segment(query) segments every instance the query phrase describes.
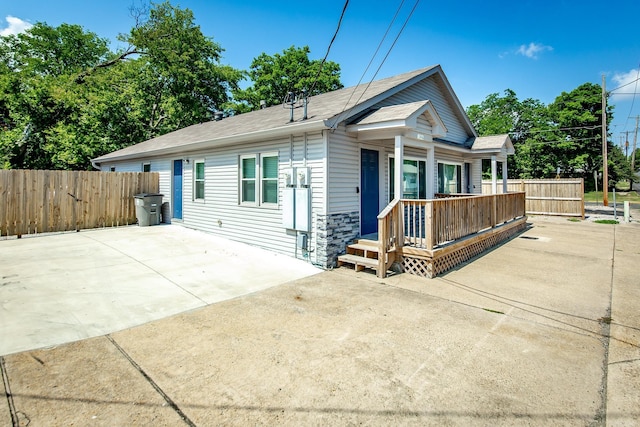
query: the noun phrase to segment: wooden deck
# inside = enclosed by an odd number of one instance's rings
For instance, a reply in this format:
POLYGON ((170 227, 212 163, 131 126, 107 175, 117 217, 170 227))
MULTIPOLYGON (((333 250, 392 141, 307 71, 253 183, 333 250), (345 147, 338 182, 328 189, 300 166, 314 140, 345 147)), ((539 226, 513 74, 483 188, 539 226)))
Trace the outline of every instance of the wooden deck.
POLYGON ((393 200, 378 216, 378 240, 374 241, 362 239, 347 247, 347 254, 338 257, 338 265, 353 264, 358 271, 367 268, 375 270, 379 277, 385 277, 394 264, 398 265, 402 271, 428 278, 434 277, 474 257, 519 233, 526 227, 525 204, 524 193, 520 192, 486 196, 462 195, 432 200, 393 200))

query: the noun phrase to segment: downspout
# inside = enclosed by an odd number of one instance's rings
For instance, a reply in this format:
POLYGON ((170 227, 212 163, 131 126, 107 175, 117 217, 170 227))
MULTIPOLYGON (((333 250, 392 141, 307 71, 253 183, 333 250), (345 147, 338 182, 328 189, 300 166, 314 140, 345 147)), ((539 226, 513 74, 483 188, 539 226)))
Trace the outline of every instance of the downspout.
POLYGON ((307 167, 307 157, 308 139, 308 135, 306 131, 304 134, 303 159, 303 167, 307 167))
POLYGON ((98 162, 97 164, 96 162, 92 160, 91 162, 93 167, 99 171, 101 171, 101 165, 100 167, 98 162))
POLYGON ((290 143, 289 162, 289 167, 293 167, 293 162, 294 144, 294 138, 293 134, 290 134, 290 143))

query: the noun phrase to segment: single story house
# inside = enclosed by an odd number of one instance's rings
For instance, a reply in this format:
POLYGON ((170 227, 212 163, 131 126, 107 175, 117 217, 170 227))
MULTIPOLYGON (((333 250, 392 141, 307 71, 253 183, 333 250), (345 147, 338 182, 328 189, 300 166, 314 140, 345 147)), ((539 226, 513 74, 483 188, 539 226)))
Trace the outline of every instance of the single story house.
POLYGON ((431 199, 438 193, 482 193, 482 159, 491 159, 495 191, 498 161, 502 164, 502 174, 506 179, 506 158, 514 150, 508 135, 479 138, 439 64, 392 77, 303 99, 295 103, 267 107, 257 111, 190 126, 96 158, 92 164, 98 169, 108 171, 151 171, 160 173, 160 190, 172 222, 303 259, 325 268, 334 266, 338 257, 355 238, 377 232, 377 216, 392 199, 431 199))

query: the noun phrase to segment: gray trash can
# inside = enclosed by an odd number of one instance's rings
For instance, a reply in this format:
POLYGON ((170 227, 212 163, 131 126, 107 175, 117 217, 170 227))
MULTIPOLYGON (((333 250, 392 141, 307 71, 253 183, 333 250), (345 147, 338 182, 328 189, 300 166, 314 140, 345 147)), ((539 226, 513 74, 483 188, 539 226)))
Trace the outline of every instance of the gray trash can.
POLYGON ((136 217, 138 221, 138 225, 143 226, 158 225, 160 222, 161 209, 163 194, 147 193, 135 194, 136 217))

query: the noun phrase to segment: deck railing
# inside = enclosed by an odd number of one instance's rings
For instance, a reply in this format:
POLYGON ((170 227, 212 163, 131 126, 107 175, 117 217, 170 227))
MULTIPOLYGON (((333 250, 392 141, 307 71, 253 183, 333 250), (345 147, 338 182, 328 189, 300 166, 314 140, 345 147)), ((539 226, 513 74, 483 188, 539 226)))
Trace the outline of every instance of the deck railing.
POLYGON ((381 252, 386 253, 393 251, 403 246, 409 246, 428 250, 502 224, 525 215, 525 192, 515 192, 506 194, 488 195, 455 195, 450 197, 427 200, 401 199, 392 201, 378 216, 378 228, 380 248, 381 252))

